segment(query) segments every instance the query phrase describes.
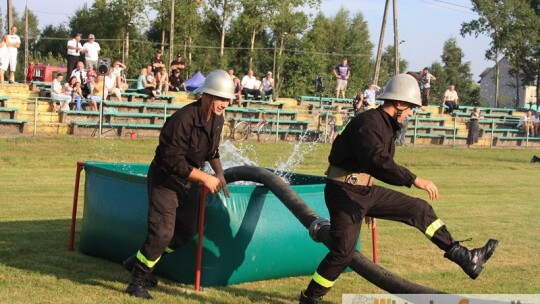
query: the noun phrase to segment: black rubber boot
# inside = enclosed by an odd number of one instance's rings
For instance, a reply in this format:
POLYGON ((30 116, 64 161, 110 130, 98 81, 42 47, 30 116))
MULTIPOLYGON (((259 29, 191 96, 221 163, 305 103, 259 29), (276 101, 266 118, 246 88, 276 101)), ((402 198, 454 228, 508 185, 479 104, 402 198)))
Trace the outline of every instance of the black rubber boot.
POLYGON ((311 298, 306 296, 303 290, 300 294, 299 300, 299 304, 315 304, 319 303, 322 299, 321 297, 315 298, 311 298))
POLYGON ((140 298, 148 299, 152 299, 152 297, 149 293, 146 286, 146 280, 149 273, 140 269, 140 267, 133 267, 131 274, 131 280, 126 290, 129 295, 140 298))
POLYGON ((539 157, 535 155, 534 155, 531 160, 531 163, 540 162, 540 157, 539 157))
POLYGON ((455 242, 453 246, 443 256, 458 264, 471 279, 476 279, 484 268, 484 265, 491 256, 495 250, 498 244, 498 241, 490 238, 484 247, 470 250, 460 245, 459 242, 455 242))
MULTIPOLYGON (((131 273, 133 270, 134 266, 137 261, 137 259, 135 255, 133 255, 128 258, 122 263, 123 267, 131 273)), ((156 287, 158 284, 158 280, 152 273, 148 273, 145 280, 146 287, 156 287)))

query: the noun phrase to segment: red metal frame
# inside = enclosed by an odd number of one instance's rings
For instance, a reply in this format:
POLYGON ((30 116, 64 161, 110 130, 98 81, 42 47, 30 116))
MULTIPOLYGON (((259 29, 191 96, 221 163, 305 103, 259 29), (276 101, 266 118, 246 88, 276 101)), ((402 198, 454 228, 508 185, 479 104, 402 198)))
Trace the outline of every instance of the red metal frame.
POLYGON ((200 291, 201 274, 202 262, 202 255, 204 226, 205 210, 206 197, 208 192, 207 188, 203 186, 201 190, 200 207, 199 213, 198 236, 198 240, 196 256, 195 284, 195 291, 200 291))
POLYGON ((77 164, 75 183, 73 202, 72 214, 71 225, 69 240, 69 245, 68 250, 70 251, 74 251, 74 245, 75 231, 77 211, 78 199, 79 194, 80 176, 81 172, 84 167, 84 162, 83 162, 78 161, 77 164))

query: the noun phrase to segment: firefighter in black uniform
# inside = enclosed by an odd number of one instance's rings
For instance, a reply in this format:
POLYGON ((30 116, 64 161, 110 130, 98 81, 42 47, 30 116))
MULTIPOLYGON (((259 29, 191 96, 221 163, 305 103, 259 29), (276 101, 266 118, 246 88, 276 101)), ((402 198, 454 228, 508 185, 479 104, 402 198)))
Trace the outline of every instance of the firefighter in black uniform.
POLYGON ((329 157, 329 165, 325 190, 325 200, 330 216, 330 233, 332 240, 330 251, 317 268, 306 290, 300 293, 300 303, 318 303, 333 285, 336 280, 352 259, 364 217, 385 219, 397 221, 416 227, 422 232, 436 245, 445 252, 444 256, 456 263, 473 279, 479 275, 484 265, 496 248, 498 241, 490 239, 484 247, 470 250, 462 246, 452 238, 441 219, 437 217, 430 204, 421 199, 409 196, 393 190, 373 185, 374 178, 392 185, 418 188, 425 190, 431 200, 437 199, 439 195, 437 187, 432 181, 418 177, 407 169, 395 163, 393 159, 395 150, 394 139, 395 132, 401 129, 401 123, 411 114, 414 107, 421 106, 420 92, 416 80, 410 75, 401 74, 393 77, 386 86, 384 92, 379 98, 385 101, 382 106, 359 114, 344 127, 333 143, 329 157))
POLYGON ((147 185, 149 202, 148 219, 148 232, 144 243, 138 252, 122 263, 131 273, 131 280, 126 291, 130 295, 148 299, 152 298, 146 288, 158 283, 150 273, 163 254, 170 253, 193 239, 197 228, 200 193, 202 184, 215 194, 222 190, 229 197, 218 152, 221 131, 224 123, 223 111, 234 96, 234 85, 228 73, 222 70, 215 70, 208 75, 203 85, 194 92, 202 92, 202 97, 195 102, 185 106, 167 119, 161 131, 155 156, 149 167, 147 185), (207 174, 200 169, 205 161, 209 162, 216 175, 207 174))

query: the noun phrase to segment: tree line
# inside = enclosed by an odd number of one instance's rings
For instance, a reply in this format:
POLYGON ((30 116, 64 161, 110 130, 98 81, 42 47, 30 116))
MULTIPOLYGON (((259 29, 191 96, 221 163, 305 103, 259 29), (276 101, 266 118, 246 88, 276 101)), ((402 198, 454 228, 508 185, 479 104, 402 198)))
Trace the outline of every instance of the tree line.
MULTIPOLYGON (((374 46, 370 41, 368 24, 361 12, 352 13, 343 7, 333 16, 326 16, 321 12, 314 16, 309 15, 301 8, 321 6, 319 0, 97 0, 90 6, 84 4, 75 11, 66 24, 48 25, 39 31, 37 16, 29 10, 29 61, 54 64, 65 63, 66 41, 75 33, 81 33, 84 40, 91 33, 95 35, 102 48, 100 55, 124 61, 129 68, 127 77, 135 79, 141 67, 149 63, 156 49, 163 49, 165 63, 169 60, 169 49, 171 54, 182 53, 186 64, 186 78, 200 70, 204 75, 216 68, 233 68, 240 77, 250 69, 259 77, 272 70, 280 97, 296 97, 302 95, 316 95, 315 78, 322 75, 326 85, 324 96, 333 96, 335 85, 331 72, 343 57, 348 57, 352 72, 347 95, 351 98, 372 82, 374 67, 374 46), (174 42, 170 48, 170 34, 172 30, 174 42)), ((439 101, 450 83, 455 84, 463 104, 481 105, 478 87, 472 79, 469 62, 463 62, 464 54, 454 38, 449 38, 442 47, 441 61, 426 64, 438 78, 432 89, 432 101, 439 101)), ((522 38, 525 31, 524 26, 497 25, 505 28, 504 34, 494 34, 493 50, 486 50, 486 58, 494 59, 495 50, 504 53, 516 63, 516 76, 530 83, 535 71, 540 71, 538 43, 539 31, 528 33, 528 38, 522 38), (521 43, 510 39, 514 28, 516 37, 528 41, 521 43), (505 43, 501 42, 501 36, 505 37, 505 43)), ((509 6, 525 3, 519 7, 520 16, 528 15, 528 26, 538 26, 539 0, 473 0, 473 9, 481 17, 462 26, 461 35, 487 33, 495 26, 485 20, 492 20, 484 2, 499 2, 509 6), (526 15, 527 7, 534 13, 526 15)), ((391 44, 384 49, 378 83, 383 86, 394 73, 394 49, 391 44)), ((14 24, 18 26, 20 35, 24 33, 25 22, 23 14, 14 11, 14 24)), ((406 72, 408 67, 407 59, 400 59, 401 72, 406 72)))

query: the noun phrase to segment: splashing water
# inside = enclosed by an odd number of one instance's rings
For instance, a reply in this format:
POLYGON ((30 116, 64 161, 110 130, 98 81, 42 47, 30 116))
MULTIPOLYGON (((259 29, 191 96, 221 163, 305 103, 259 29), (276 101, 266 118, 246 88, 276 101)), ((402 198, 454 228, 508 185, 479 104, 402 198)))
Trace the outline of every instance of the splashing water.
POLYGON ((305 155, 312 152, 315 146, 314 142, 310 144, 301 140, 294 144, 293 151, 289 155, 285 161, 281 157, 274 165, 276 169, 274 173, 280 177, 288 183, 290 177, 298 166, 302 163, 305 155))

